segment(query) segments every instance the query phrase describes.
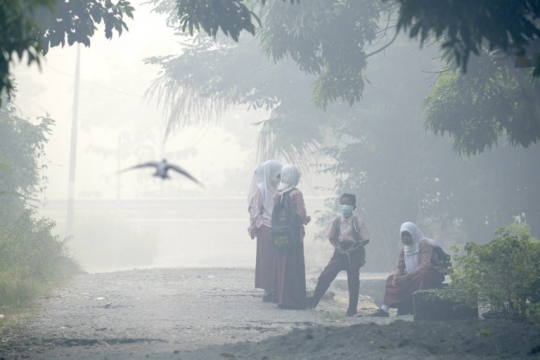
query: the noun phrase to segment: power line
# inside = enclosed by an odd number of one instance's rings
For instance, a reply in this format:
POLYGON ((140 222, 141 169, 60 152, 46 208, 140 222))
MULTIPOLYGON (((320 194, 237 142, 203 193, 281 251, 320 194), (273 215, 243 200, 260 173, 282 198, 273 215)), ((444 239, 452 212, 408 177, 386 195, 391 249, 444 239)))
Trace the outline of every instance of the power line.
MULTIPOLYGON (((96 86, 110 91, 122 94, 139 98, 140 100, 144 100, 143 96, 111 88, 101 84, 94 82, 88 80, 80 79, 82 82, 96 86)), ((69 74, 45 64, 46 67, 56 72, 71 78, 73 78, 73 75, 69 74)))

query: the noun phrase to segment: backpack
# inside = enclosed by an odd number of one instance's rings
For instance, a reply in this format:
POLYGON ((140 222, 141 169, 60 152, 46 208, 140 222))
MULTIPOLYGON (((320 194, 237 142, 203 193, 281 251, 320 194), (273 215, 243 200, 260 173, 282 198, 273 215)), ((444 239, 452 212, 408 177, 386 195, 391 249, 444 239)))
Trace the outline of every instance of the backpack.
POLYGON ((431 246, 433 247, 433 251, 435 252, 437 256, 437 260, 433 260, 433 264, 436 266, 440 267, 443 269, 445 274, 449 274, 449 269, 452 265, 451 260, 451 256, 444 251, 440 246, 431 246))
POLYGON ((296 213, 294 210, 291 198, 289 192, 287 192, 280 196, 278 196, 272 212, 271 223, 271 233, 273 245, 279 248, 291 246, 298 241, 300 236, 299 231, 300 230, 296 213))
MULTIPOLYGON (((362 240, 360 236, 359 230, 357 226, 357 218, 353 215, 351 216, 355 217, 352 220, 352 235, 355 242, 358 242, 362 240)), ((339 241, 340 234, 341 216, 337 216, 334 220, 333 219, 335 232, 334 231, 333 237, 335 241, 339 241)), ((359 262, 361 267, 365 265, 366 261, 365 262, 366 253, 364 247, 362 247, 355 251, 359 251, 360 262, 359 262)))
MULTIPOLYGON (((352 223, 352 234, 354 241, 359 241, 361 240, 359 231, 357 227, 357 220, 355 216, 354 215, 350 215, 353 216, 352 223)), ((333 234, 335 241, 339 241, 340 233, 341 216, 337 216, 333 221, 334 221, 334 225, 335 233, 333 234)))

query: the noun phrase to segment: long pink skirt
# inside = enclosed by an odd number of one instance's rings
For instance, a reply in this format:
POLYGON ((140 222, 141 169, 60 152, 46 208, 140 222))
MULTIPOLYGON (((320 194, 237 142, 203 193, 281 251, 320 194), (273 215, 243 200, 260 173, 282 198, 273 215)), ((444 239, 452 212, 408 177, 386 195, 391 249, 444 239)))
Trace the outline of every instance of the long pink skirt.
POLYGON ((296 242, 294 246, 276 249, 275 288, 274 300, 280 308, 289 309, 305 309, 307 305, 306 288, 306 279, 303 242, 296 242))
POLYGON ((260 288, 269 291, 274 290, 275 280, 274 276, 275 268, 276 250, 272 243, 271 228, 263 225, 257 229, 257 244, 256 257, 255 280, 255 288, 260 288))

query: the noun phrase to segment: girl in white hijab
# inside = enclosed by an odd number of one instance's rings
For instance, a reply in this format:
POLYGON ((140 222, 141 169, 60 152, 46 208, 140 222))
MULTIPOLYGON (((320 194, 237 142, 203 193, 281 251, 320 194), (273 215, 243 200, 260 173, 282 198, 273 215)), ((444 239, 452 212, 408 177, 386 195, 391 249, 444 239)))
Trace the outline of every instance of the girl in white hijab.
POLYGON ((294 223, 297 228, 298 239, 286 247, 281 247, 276 250, 276 273, 275 300, 280 308, 289 309, 305 309, 307 306, 306 287, 305 264, 304 256, 303 239, 305 235, 304 225, 310 223, 311 217, 307 215, 302 192, 297 188, 300 178, 300 173, 294 165, 288 164, 283 166, 281 174, 281 182, 277 189, 276 198, 276 202, 290 201, 291 208, 295 213, 290 215, 295 219, 294 223))
POLYGON ((425 238, 422 232, 414 223, 410 222, 406 222, 401 225, 400 230, 400 235, 404 244, 403 248, 404 252, 405 272, 409 274, 416 270, 420 266, 419 245, 423 239, 428 242, 432 246, 439 246, 435 240, 431 239, 425 238))
POLYGON ((413 222, 404 222, 400 228, 400 234, 401 240, 404 245, 400 252, 397 266, 393 274, 387 278, 386 286, 383 304, 379 310, 371 315, 381 317, 387 317, 389 308, 394 307, 398 309, 398 315, 405 315, 413 312, 412 305, 412 294, 416 291, 434 288, 444 281, 444 270, 436 265, 432 260, 437 256, 433 249, 439 246, 435 240, 426 238, 418 227, 413 222))
POLYGON ((274 284, 275 258, 275 248, 273 247, 270 228, 271 224, 271 216, 273 208, 273 197, 280 181, 282 165, 275 160, 268 160, 257 167, 253 174, 248 193, 248 208, 250 215, 250 224, 248 232, 252 239, 257 238, 257 247, 255 277, 255 287, 260 288, 265 290, 264 301, 271 301, 274 284))
POLYGON ((273 197, 276 192, 281 176, 282 165, 275 160, 268 160, 257 167, 253 174, 248 193, 248 207, 250 214, 250 218, 255 221, 255 227, 258 228, 262 225, 269 226, 271 225, 271 216, 273 208, 273 197))
POLYGON ((300 178, 300 174, 298 170, 295 166, 290 164, 283 165, 281 172, 281 181, 277 188, 277 195, 281 195, 293 189, 295 189, 299 182, 300 178))

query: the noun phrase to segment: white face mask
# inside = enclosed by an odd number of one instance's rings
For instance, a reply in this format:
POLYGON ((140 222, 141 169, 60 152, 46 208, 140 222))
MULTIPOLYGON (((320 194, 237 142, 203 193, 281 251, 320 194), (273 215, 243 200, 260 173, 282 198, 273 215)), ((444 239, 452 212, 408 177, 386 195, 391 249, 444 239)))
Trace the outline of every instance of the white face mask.
POLYGON ((347 218, 351 216, 353 211, 353 206, 349 205, 345 205, 344 204, 340 205, 340 213, 344 215, 347 218))

